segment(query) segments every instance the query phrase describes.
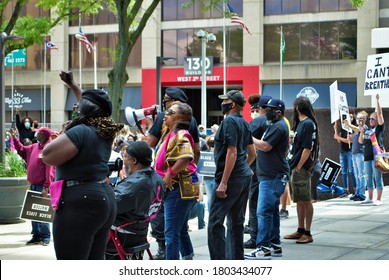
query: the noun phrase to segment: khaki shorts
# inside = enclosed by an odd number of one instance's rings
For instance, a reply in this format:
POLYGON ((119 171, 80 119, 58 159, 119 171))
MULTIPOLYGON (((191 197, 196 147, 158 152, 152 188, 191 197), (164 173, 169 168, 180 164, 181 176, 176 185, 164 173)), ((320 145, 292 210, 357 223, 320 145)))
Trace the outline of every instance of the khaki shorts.
POLYGON ((311 199, 311 178, 312 174, 307 171, 306 169, 302 168, 300 171, 300 173, 296 172, 296 169, 293 169, 291 174, 290 183, 291 185, 293 202, 304 201, 310 201, 311 199))

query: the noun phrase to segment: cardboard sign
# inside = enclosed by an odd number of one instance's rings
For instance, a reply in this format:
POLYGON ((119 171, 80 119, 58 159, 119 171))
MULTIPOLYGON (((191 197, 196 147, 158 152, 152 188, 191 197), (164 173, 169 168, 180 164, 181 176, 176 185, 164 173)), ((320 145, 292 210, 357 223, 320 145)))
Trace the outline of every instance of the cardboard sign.
POLYGON ((380 94, 388 94, 389 90, 389 53, 382 53, 384 54, 370 55, 367 58, 366 71, 364 91, 364 95, 366 96, 380 94))
POLYGON ((339 97, 337 81, 335 81, 335 82, 331 84, 329 88, 330 90, 330 101, 331 107, 330 105, 331 111, 331 123, 333 123, 339 119, 339 97))
POLYGON ((200 152, 200 158, 197 167, 197 172, 201 175, 207 175, 214 176, 216 171, 216 166, 214 160, 214 156, 213 152, 200 152))
POLYGON ((339 174, 341 170, 341 165, 338 163, 327 158, 326 158, 323 163, 322 166, 322 171, 319 180, 320 181, 323 183, 327 183, 331 184, 336 181, 339 174))
POLYGON ((20 218, 39 222, 52 223, 54 218, 54 212, 51 205, 50 197, 42 197, 40 192, 28 190, 26 193, 24 202, 20 218))
POLYGON ((341 123, 342 128, 350 133, 353 133, 352 129, 348 127, 344 124, 344 123, 345 118, 348 122, 349 123, 351 123, 349 111, 348 106, 347 98, 345 93, 341 91, 338 90, 339 103, 339 112, 341 123))

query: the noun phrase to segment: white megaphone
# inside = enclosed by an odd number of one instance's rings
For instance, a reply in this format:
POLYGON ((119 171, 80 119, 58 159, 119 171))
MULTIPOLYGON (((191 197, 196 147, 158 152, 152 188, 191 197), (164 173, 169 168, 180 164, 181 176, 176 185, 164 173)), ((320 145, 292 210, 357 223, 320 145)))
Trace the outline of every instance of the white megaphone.
POLYGON ((144 134, 139 121, 151 115, 154 121, 156 115, 160 112, 160 108, 159 105, 153 105, 153 106, 146 108, 138 109, 134 109, 130 107, 126 107, 125 110, 125 116, 129 126, 133 127, 137 126, 140 131, 144 134))

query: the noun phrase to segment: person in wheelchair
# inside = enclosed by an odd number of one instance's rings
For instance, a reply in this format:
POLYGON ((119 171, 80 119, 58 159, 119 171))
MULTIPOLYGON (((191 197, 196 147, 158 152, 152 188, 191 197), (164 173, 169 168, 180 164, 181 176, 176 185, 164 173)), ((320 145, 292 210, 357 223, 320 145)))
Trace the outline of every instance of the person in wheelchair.
MULTIPOLYGON (((116 186, 114 190, 117 207, 117 213, 114 224, 111 228, 111 234, 107 244, 106 259, 121 259, 113 241, 114 239, 112 234, 117 234, 122 247, 127 253, 129 248, 145 244, 148 244, 147 239, 148 229, 150 220, 155 216, 161 207, 163 195, 165 190, 163 180, 155 171, 151 166, 152 160, 152 151, 146 142, 141 141, 137 141, 130 144, 126 149, 124 156, 124 165, 127 177, 116 186)), ((142 250, 140 257, 141 259, 144 250, 142 250)), ((128 257, 132 259, 131 254, 128 257)))

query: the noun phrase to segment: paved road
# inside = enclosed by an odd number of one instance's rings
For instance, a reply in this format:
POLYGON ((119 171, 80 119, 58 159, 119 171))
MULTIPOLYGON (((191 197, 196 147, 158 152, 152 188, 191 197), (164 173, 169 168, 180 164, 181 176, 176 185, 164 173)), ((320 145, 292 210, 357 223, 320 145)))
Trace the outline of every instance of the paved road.
MULTIPOLYGON (((283 240, 283 257, 273 259, 273 261, 284 260, 389 260, 389 186, 384 188, 382 206, 365 206, 357 202, 351 201, 347 198, 339 198, 318 202, 314 204, 315 213, 312 228, 314 243, 300 245, 291 240, 283 240)), ((52 243, 48 246, 34 245, 26 246, 25 242, 31 238, 31 226, 30 221, 18 224, 0 225, 0 260, 50 260, 55 259, 54 247, 52 243)), ((206 230, 197 230, 197 220, 190 220, 191 236, 197 260, 209 260, 206 230)), ((290 217, 281 221, 281 236, 294 232, 297 227, 296 208, 293 204, 289 210, 290 217)), ((155 252, 157 247, 155 240, 150 240, 152 251, 155 252)), ((249 235, 245 235, 246 240, 249 235)))

